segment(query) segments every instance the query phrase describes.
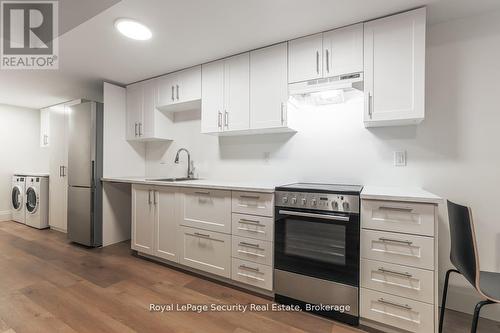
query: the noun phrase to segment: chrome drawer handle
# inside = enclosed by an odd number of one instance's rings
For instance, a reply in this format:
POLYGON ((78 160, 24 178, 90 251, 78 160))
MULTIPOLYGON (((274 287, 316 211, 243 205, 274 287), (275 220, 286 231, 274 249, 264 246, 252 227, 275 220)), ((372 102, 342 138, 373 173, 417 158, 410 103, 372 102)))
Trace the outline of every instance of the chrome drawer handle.
POLYGON ((262 258, 266 257, 264 255, 251 252, 242 250, 237 250, 238 253, 246 254, 248 255, 252 255, 258 257, 262 257, 262 258))
POLYGON ((394 302, 385 300, 384 298, 379 298, 377 301, 380 303, 389 305, 405 309, 406 310, 412 310, 412 307, 406 304, 401 304, 394 302))
POLYGON ((260 248, 259 244, 256 244, 244 242, 239 242, 239 245, 255 248, 260 249, 260 248))
POLYGON ((206 234, 202 234, 202 233, 195 232, 194 235, 205 238, 210 238, 210 235, 206 234))
POLYGON ((206 191, 196 191, 193 193, 197 194, 202 195, 210 195, 210 192, 206 191))
POLYGON ((241 198, 252 199, 259 199, 260 197, 261 196, 251 195, 240 195, 241 198))
POLYGON ((238 271, 237 275, 242 276, 244 277, 253 279, 259 281, 263 281, 261 282, 265 281, 264 279, 260 278, 250 275, 242 273, 239 273, 238 271))
POLYGON ((240 265, 239 268, 242 269, 243 269, 256 272, 260 272, 259 268, 249 267, 245 265, 240 265))
POLYGON ((382 242, 391 242, 396 243, 407 244, 409 246, 413 244, 413 242, 408 240, 401 240, 386 238, 382 237, 377 239, 382 242))
POLYGON ((261 225, 260 221, 254 220, 244 219, 240 219, 239 221, 240 223, 256 225, 261 225))
POLYGON ((403 276, 409 278, 413 277, 413 275, 407 272, 399 272, 391 270, 386 269, 382 267, 377 270, 381 272, 382 273, 387 273, 397 275, 403 276))
POLYGON ((239 230, 251 232, 256 233, 266 233, 263 231, 259 230, 255 230, 246 228, 238 227, 237 229, 239 230))
POLYGON ((395 211, 408 212, 412 212, 413 210, 412 208, 394 207, 381 206, 380 208, 379 206, 379 210, 390 210, 395 211))

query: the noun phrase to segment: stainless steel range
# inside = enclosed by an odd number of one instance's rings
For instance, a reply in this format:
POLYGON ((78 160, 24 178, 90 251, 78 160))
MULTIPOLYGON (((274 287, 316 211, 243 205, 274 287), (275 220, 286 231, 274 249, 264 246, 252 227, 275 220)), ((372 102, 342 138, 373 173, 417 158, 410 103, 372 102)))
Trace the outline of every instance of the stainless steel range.
POLYGON ((275 188, 275 256, 275 300, 280 303, 300 305, 303 309, 333 318, 356 326, 359 321, 359 253, 360 219, 359 215, 361 186, 322 184, 298 183, 275 188))

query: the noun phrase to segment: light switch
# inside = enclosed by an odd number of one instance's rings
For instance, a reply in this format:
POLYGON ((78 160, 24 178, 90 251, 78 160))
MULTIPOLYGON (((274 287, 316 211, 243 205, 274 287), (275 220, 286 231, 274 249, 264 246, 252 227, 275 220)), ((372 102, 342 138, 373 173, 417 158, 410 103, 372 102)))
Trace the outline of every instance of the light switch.
POLYGON ((406 166, 407 163, 406 158, 406 151, 395 151, 394 154, 394 166, 406 166))

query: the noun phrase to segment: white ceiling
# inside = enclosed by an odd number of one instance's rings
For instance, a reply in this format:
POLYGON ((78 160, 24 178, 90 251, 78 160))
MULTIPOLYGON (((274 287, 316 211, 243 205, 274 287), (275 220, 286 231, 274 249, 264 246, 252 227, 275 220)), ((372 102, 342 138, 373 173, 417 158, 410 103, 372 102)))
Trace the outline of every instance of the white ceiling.
POLYGON ((429 24, 500 9, 500 1, 496 0, 274 0, 182 0, 124 0, 116 3, 117 0, 85 0, 87 7, 83 9, 81 0, 64 0, 67 4, 61 7, 61 18, 63 29, 71 29, 71 24, 77 26, 60 37, 60 69, 43 71, 5 70, 0 71, 0 103, 39 108, 80 97, 100 100, 102 96, 102 80, 126 84, 237 53, 305 35, 378 17, 428 4, 429 24), (114 20, 120 17, 134 18, 148 25, 153 31, 153 39, 145 42, 129 40, 117 33, 113 26, 114 20))

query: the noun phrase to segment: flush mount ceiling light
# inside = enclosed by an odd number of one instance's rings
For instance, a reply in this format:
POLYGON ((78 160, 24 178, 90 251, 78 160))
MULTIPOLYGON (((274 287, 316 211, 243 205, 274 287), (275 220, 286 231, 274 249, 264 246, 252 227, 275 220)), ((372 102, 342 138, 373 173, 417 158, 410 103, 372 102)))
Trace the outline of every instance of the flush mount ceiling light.
POLYGON ((136 40, 148 40, 152 37, 152 33, 150 29, 141 23, 135 20, 126 18, 121 18, 116 20, 114 24, 116 29, 122 34, 127 37, 136 40))

